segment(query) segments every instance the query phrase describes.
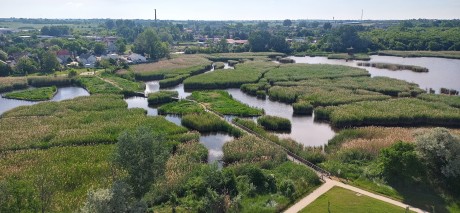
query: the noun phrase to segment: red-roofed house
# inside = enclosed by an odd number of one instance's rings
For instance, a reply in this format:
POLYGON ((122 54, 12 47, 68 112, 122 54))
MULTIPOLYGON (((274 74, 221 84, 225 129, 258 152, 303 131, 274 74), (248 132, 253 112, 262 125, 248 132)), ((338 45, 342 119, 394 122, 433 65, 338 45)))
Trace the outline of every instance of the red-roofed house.
POLYGON ((59 63, 63 64, 67 64, 69 59, 71 59, 72 54, 71 53, 70 51, 63 49, 65 50, 60 50, 56 52, 57 60, 58 58, 59 63))

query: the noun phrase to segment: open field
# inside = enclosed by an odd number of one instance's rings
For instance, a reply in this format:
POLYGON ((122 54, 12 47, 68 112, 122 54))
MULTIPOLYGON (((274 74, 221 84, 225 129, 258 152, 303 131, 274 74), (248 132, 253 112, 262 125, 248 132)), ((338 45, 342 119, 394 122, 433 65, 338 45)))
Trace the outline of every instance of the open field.
POLYGON ((196 91, 192 93, 191 98, 196 101, 205 104, 213 110, 219 113, 226 115, 236 115, 245 117, 258 116, 264 113, 262 109, 254 108, 242 103, 235 100, 225 91, 196 91))
POLYGON ((57 92, 57 88, 55 86, 51 87, 46 87, 34 89, 27 90, 23 91, 15 92, 8 93, 4 95, 5 98, 34 101, 41 101, 48 100, 52 99, 56 92, 57 92))
POLYGON ((394 56, 403 57, 432 57, 445 58, 456 59, 460 59, 460 51, 401 51, 389 50, 385 50, 383 51, 378 51, 379 56, 380 55, 394 56))
POLYGON ((345 212, 364 213, 371 212, 375 213, 400 212, 402 213, 407 212, 403 208, 396 206, 362 195, 356 193, 339 187, 333 187, 333 188, 321 196, 316 200, 301 211, 302 213, 313 212, 345 212))
POLYGON ((153 131, 167 134, 172 137, 176 135, 186 133, 186 129, 169 122, 163 117, 147 117, 144 110, 138 109, 127 109, 126 104, 120 96, 96 96, 82 97, 71 100, 59 102, 45 102, 30 106, 19 107, 3 114, 0 120, 0 150, 9 150, 33 148, 44 148, 65 145, 78 145, 108 143, 115 143, 119 134, 123 131, 136 128, 141 125, 149 128, 153 131))
POLYGON ((44 150, 28 150, 3 153, 0 157, 0 183, 12 184, 11 187, 16 187, 16 191, 10 193, 23 193, 22 200, 23 207, 31 211, 33 203, 40 203, 39 192, 50 193, 51 202, 47 212, 71 212, 80 208, 83 203, 86 199, 87 191, 91 189, 108 187, 113 181, 112 176, 114 171, 111 168, 110 158, 115 147, 114 145, 97 145, 95 146, 63 147, 57 147, 44 150), (34 196, 32 200, 26 195, 30 193, 34 196))
POLYGON ((191 77, 184 81, 184 85, 185 89, 215 89, 238 88, 244 84, 250 83, 254 83, 258 82, 260 78, 262 78, 263 74, 270 70, 277 68, 278 66, 277 64, 258 61, 254 62, 248 62, 241 64, 236 65, 234 70, 218 70, 213 72, 191 77))

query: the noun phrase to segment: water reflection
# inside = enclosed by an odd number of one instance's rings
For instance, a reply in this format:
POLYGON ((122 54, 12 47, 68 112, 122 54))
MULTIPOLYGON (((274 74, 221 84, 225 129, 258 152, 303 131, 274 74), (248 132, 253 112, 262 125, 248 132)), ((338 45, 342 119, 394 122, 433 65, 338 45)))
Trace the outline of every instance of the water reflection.
POLYGON ((238 89, 228 89, 227 91, 232 95, 234 99, 253 107, 263 108, 265 110, 265 114, 270 115, 277 116, 289 119, 291 121, 292 125, 291 133, 277 133, 277 135, 283 138, 291 138, 302 144, 306 146, 322 146, 326 144, 330 139, 334 137, 335 133, 332 129, 329 124, 325 123, 320 123, 314 122, 314 117, 308 116, 293 116, 293 110, 291 105, 286 104, 269 100, 270 99, 265 100, 257 99, 256 97, 250 96, 244 93, 238 89))
POLYGON ((217 161, 220 168, 222 165, 223 149, 222 149, 224 144, 234 139, 232 136, 225 135, 225 134, 218 133, 215 133, 211 134, 202 134, 200 137, 200 142, 209 150, 208 159, 208 163, 213 163, 217 161))
MULTIPOLYGON (((385 69, 379 69, 371 67, 360 67, 367 70, 373 76, 384 76, 404 80, 410 82, 416 83, 423 89, 433 88, 438 93, 442 87, 450 89, 460 90, 460 85, 459 81, 460 77, 460 60, 453 59, 435 58, 422 57, 420 58, 408 58, 388 56, 371 56, 370 62, 376 63, 380 62, 383 63, 387 63, 422 66, 429 69, 429 73, 417 73, 409 70, 393 71, 385 69)), ((358 67, 356 61, 351 61, 328 59, 325 57, 289 57, 296 61, 296 63, 321 64, 331 64, 358 67)))

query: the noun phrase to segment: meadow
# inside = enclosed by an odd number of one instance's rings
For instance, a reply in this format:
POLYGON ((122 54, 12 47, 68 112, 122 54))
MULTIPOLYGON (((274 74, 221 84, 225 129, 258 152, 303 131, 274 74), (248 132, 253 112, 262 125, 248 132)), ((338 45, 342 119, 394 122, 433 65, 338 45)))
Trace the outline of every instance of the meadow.
POLYGON ((241 85, 249 83, 254 83, 258 82, 261 77, 267 72, 278 67, 277 64, 258 61, 250 62, 251 61, 236 65, 234 70, 217 70, 213 72, 203 74, 195 76, 189 78, 184 81, 184 89, 217 89, 236 88, 240 88, 241 85))
POLYGON ((192 93, 191 98, 192 99, 205 105, 211 109, 221 114, 226 115, 234 115, 246 117, 258 116, 263 114, 264 112, 262 109, 254 108, 242 103, 235 100, 232 97, 228 92, 224 91, 196 91, 192 93))
POLYGON ((448 126, 456 127, 460 126, 460 109, 449 106, 443 103, 434 103, 412 98, 403 98, 384 101, 371 101, 359 102, 346 105, 322 108, 317 108, 315 114, 317 119, 325 119, 330 121, 332 126, 342 128, 346 127, 379 125, 380 126, 417 126, 428 125, 450 127, 448 126))
POLYGON ((58 89, 54 86, 52 87, 45 87, 27 90, 15 92, 8 93, 4 95, 3 96, 3 97, 13 99, 23 100, 36 101, 43 101, 52 99, 55 94, 56 94, 57 90, 58 89))

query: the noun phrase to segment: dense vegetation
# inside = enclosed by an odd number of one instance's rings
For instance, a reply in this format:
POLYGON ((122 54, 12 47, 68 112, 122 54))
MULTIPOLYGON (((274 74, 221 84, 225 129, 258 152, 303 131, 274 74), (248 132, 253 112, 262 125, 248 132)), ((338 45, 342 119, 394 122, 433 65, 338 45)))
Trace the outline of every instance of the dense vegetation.
POLYGON ((182 117, 181 124, 186 127, 201 132, 205 133, 214 132, 223 132, 227 133, 236 137, 239 137, 244 134, 238 129, 234 127, 227 122, 221 118, 217 116, 210 113, 200 113, 198 114, 187 114, 182 117))
POLYGON ((277 64, 262 62, 248 62, 241 64, 236 65, 234 70, 219 70, 212 72, 196 76, 190 77, 184 81, 184 87, 187 89, 219 89, 234 88, 238 88, 242 85, 248 83, 254 83, 258 81, 266 72, 277 67, 277 64))
POLYGON ((28 87, 27 79, 22 77, 4 77, 0 78, 0 91, 1 93, 15 90, 24 89, 28 87))
POLYGON ((459 126, 460 122, 460 110, 449 106, 443 103, 436 103, 428 102, 418 99, 405 98, 401 99, 394 99, 386 101, 373 101, 359 102, 346 105, 337 106, 333 107, 319 108, 316 111, 316 118, 330 120, 332 125, 336 127, 365 126, 377 125, 382 126, 417 126, 424 125, 447 126, 459 126))
POLYGON ((416 97, 418 98, 426 101, 435 102, 440 102, 444 103, 453 107, 460 108, 460 97, 458 96, 444 95, 426 94, 422 94, 416 97))
POLYGON ((83 87, 91 94, 122 94, 122 89, 118 87, 114 86, 114 85, 99 78, 90 76, 91 77, 82 77, 84 76, 77 78, 77 84, 83 87))
POLYGON ((5 94, 4 97, 14 99, 24 100, 35 101, 40 101, 49 100, 53 98, 57 91, 57 89, 54 85, 53 87, 46 87, 28 90, 17 92, 13 92, 5 94))
POLYGON ((174 99, 178 97, 178 92, 176 91, 157 91, 159 92, 151 93, 148 96, 148 101, 149 105, 157 105, 172 102, 176 100, 174 99))
POLYGON ((406 51, 387 50, 383 51, 379 51, 378 54, 381 55, 395 56, 402 57, 434 57, 445 58, 460 59, 460 53, 457 51, 406 51))
POLYGON ((165 104, 159 107, 158 110, 159 114, 169 114, 182 115, 196 113, 200 113, 204 112, 204 107, 199 104, 198 103, 185 100, 181 100, 181 101, 165 104))
POLYGON ((291 123, 289 119, 279 117, 275 116, 263 115, 265 116, 262 116, 257 119, 257 123, 262 126, 267 130, 276 131, 286 131, 290 132, 291 128, 291 123))
POLYGON ((358 63, 359 66, 376 67, 374 68, 382 69, 386 69, 394 71, 399 70, 410 70, 416 72, 429 72, 429 70, 427 68, 418 66, 410 65, 395 64, 387 63, 358 63))
POLYGON ((196 101, 204 104, 212 110, 221 114, 226 115, 236 115, 246 117, 254 116, 258 116, 263 114, 263 110, 251 107, 247 105, 237 101, 233 99, 229 93, 225 91, 196 91, 192 93, 191 98, 196 101))

